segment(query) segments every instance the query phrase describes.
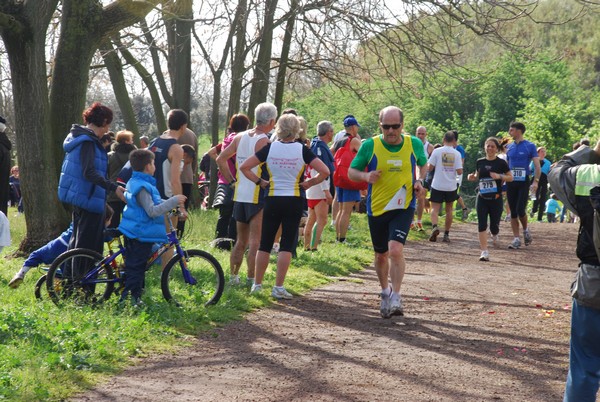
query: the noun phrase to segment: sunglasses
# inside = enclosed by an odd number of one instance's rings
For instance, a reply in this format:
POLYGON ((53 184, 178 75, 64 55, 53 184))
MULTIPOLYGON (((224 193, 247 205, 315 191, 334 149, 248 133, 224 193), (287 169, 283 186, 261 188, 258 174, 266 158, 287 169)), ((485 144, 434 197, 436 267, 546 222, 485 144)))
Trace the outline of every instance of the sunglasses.
POLYGON ((391 128, 395 130, 400 128, 401 126, 401 124, 390 124, 392 125, 385 124, 381 124, 382 129, 385 130, 389 130, 391 128))

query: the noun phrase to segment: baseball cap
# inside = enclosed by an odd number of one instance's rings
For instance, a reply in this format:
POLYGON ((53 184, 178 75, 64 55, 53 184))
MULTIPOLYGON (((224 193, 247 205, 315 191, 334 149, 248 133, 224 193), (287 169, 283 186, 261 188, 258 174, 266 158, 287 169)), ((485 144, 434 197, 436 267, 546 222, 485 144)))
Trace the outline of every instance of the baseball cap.
POLYGON ((345 117, 343 123, 344 127, 349 127, 355 125, 359 127, 361 126, 353 115, 349 115, 345 117))

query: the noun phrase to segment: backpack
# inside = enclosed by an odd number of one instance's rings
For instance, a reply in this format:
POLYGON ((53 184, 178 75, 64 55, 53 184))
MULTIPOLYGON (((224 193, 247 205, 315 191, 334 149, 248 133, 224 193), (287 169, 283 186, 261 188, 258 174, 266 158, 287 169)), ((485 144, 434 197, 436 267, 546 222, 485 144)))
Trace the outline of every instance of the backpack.
POLYGON ((336 151, 334 158, 335 169, 333 175, 334 186, 347 190, 365 190, 369 187, 367 182, 357 182, 353 181, 348 178, 348 171, 356 153, 351 151, 350 146, 351 142, 351 138, 348 138, 343 146, 336 151))

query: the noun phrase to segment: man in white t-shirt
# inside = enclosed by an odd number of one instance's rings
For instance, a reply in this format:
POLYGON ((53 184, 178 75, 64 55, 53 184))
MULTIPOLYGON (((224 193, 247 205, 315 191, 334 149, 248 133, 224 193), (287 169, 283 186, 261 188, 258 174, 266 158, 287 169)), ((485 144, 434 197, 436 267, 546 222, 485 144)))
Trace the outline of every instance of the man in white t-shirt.
POLYGON ((432 232, 429 239, 432 242, 436 242, 440 231, 437 226, 438 222, 439 213, 442 203, 446 204, 445 230, 443 238, 443 242, 449 242, 449 233, 452 222, 453 214, 453 205, 458 197, 456 181, 457 174, 461 175, 463 170, 461 154, 452 146, 455 137, 453 131, 449 131, 444 135, 443 142, 444 146, 433 151, 428 162, 428 168, 430 172, 435 169, 431 186, 430 200, 432 208, 431 218, 432 226, 432 232))

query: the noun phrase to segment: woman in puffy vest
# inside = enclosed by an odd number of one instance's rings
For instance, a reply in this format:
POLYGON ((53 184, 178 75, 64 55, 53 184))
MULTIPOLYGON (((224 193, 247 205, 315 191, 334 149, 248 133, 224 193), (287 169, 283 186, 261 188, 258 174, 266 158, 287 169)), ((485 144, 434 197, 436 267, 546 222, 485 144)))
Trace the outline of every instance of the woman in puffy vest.
MULTIPOLYGON (((112 110, 96 101, 82 113, 85 126, 74 123, 62 146, 66 153, 63 161, 59 183, 58 194, 60 201, 71 205, 73 209, 72 215, 73 231, 69 245, 69 249, 84 247, 102 253, 103 245, 104 214, 107 192, 116 192, 123 200, 123 189, 108 180, 107 175, 108 158, 100 140, 108 131, 113 118, 112 110)), ((73 269, 76 275, 84 274, 85 267, 77 267, 73 269)))

